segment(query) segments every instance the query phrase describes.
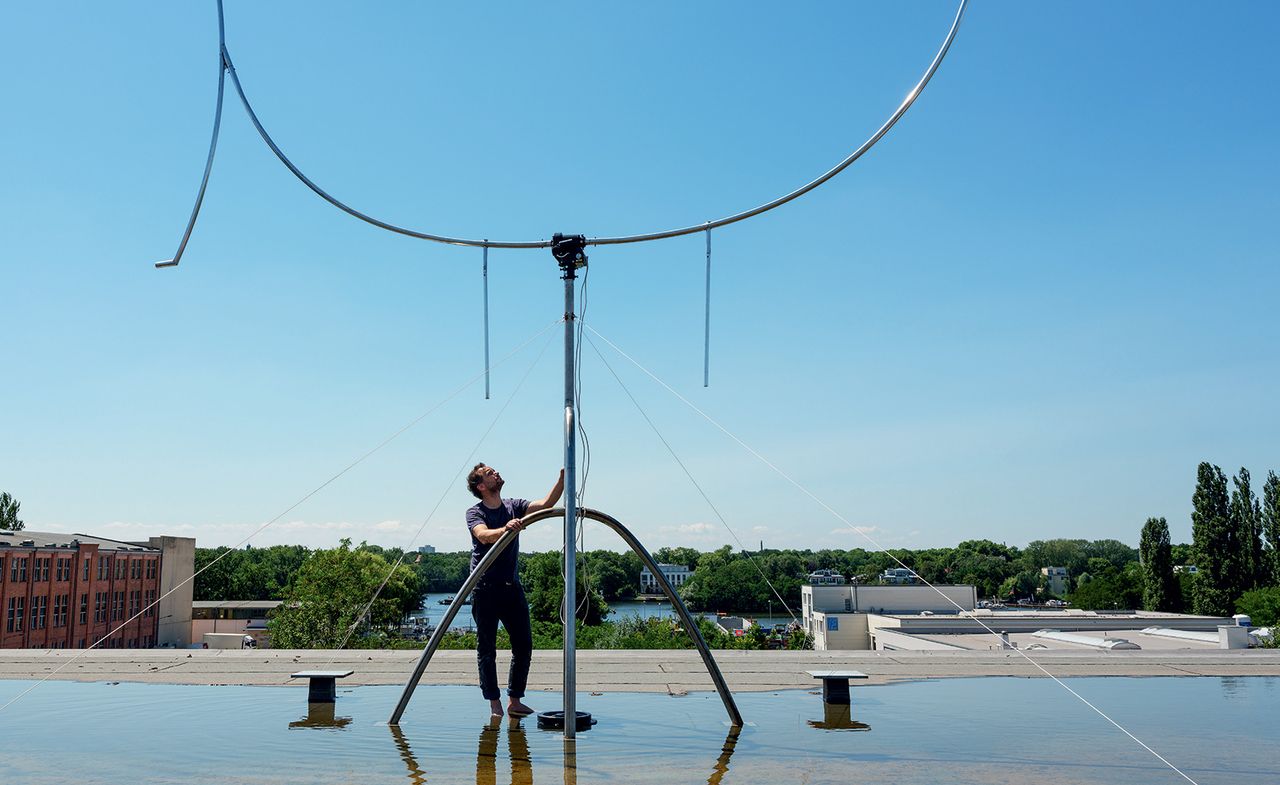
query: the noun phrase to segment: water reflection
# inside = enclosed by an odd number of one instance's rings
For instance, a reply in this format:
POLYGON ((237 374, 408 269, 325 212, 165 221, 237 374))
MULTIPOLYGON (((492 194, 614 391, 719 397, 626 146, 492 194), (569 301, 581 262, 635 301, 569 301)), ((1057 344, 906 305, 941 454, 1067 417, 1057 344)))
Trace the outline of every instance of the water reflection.
POLYGON ((398 725, 389 725, 393 740, 407 769, 410 782, 414 785, 424 785, 427 781, 426 772, 422 770, 414 756, 407 740, 398 725))
POLYGON ((824 703, 824 720, 808 720, 808 725, 813 728, 829 730, 870 731, 870 725, 853 720, 851 714, 852 705, 824 703))
MULTIPOLYGON (((533 768, 528 739, 521 718, 509 718, 507 734, 507 755, 511 764, 511 785, 533 785, 533 768)), ((497 774, 499 755, 499 740, 502 718, 493 716, 480 732, 476 760, 476 785, 497 785, 497 774)), ((428 774, 419 764, 406 737, 398 726, 389 726, 394 743, 406 768, 410 785, 425 785, 428 781, 428 774)), ((741 733, 741 728, 730 728, 706 785, 719 785, 726 774, 741 733)), ((563 740, 563 785, 577 785, 577 753, 575 740, 563 740)))
POLYGON ((318 728, 339 729, 344 728, 352 721, 352 717, 335 717, 335 703, 308 703, 308 712, 306 717, 289 723, 288 728, 318 728))
POLYGON ((728 771, 730 759, 736 747, 741 730, 741 727, 731 727, 723 745, 721 754, 716 762, 711 775, 708 780, 708 785, 718 785, 728 771))
MULTIPOLYGON (((507 734, 507 746, 511 764, 511 785, 532 785, 533 779, 531 762, 527 738, 520 719, 512 717, 507 734)), ((480 733, 476 770, 476 785, 496 785, 496 770, 499 730, 502 723, 502 716, 493 716, 480 733)))

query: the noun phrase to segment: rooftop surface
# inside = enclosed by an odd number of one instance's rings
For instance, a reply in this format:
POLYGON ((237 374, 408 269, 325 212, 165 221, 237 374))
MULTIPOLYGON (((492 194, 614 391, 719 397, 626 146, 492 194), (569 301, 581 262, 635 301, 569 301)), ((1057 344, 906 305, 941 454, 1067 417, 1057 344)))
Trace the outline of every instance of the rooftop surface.
MULTIPOLYGON (((345 685, 404 684, 420 652, 416 651, 354 650, 146 650, 7 650, 0 653, 0 679, 41 679, 65 665, 52 679, 86 681, 123 681, 178 684, 288 685, 292 673, 309 669, 353 669, 345 685)), ((924 679, 1004 676, 1040 677, 1045 675, 1017 651, 872 652, 868 651, 725 651, 715 652, 715 658, 733 692, 749 692, 815 688, 810 670, 854 669, 868 674, 865 684, 924 679)), ((1028 651, 1027 656, 1056 676, 1280 676, 1280 650, 1211 650, 1106 652, 1049 650, 1028 651)), ((675 695, 714 689, 697 653, 692 650, 578 650, 578 688, 585 692, 664 692, 675 695)), ((438 651, 422 679, 423 684, 474 685, 477 677, 474 650, 438 651)), ((529 685, 531 690, 561 690, 562 656, 559 651, 539 650, 534 653, 529 685)), ((504 674, 509 653, 499 652, 498 671, 504 674)))
POLYGON ((48 547, 73 548, 72 541, 84 544, 97 544, 100 551, 126 551, 144 553, 160 553, 159 549, 153 548, 145 544, 121 541, 81 534, 41 532, 24 529, 19 531, 0 530, 0 548, 19 547, 44 548, 48 547), (23 546, 24 541, 32 544, 23 546))

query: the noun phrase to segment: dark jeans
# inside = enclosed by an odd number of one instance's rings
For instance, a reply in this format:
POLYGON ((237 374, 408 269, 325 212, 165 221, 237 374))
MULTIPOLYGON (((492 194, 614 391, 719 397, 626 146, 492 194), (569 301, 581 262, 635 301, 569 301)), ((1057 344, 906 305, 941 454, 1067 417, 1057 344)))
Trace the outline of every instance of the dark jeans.
POLYGON ((523 589, 517 582, 507 583, 499 582, 478 586, 473 593, 472 615, 477 628, 477 656, 480 686, 485 700, 497 700, 500 696, 496 670, 496 639, 498 622, 502 623, 511 641, 512 658, 508 678, 507 693, 510 698, 522 698, 525 693, 533 648, 528 606, 523 589))

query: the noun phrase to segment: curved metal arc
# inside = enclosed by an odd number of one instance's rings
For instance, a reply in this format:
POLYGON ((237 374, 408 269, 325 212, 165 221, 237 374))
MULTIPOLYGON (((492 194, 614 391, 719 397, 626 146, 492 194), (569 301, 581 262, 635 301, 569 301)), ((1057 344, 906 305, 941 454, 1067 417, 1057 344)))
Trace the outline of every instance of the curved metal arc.
MULTIPOLYGON (((657 563, 634 535, 617 520, 600 511, 585 507, 579 509, 580 515, 604 524, 621 536, 652 572, 692 637, 730 718, 731 725, 737 727, 743 726, 742 717, 722 675, 700 633, 696 622, 658 567, 657 563)), ((398 724, 420 679, 457 612, 460 602, 451 605, 429 640, 414 669, 388 722, 394 727, 398 724)), ((518 535, 514 532, 507 532, 491 547, 454 597, 466 597, 496 559, 518 535)), ((548 518, 565 517, 565 508, 550 508, 523 517, 526 526, 548 518)))
POLYGON ((389 720, 389 725, 397 726, 427 665, 434 654, 462 604, 462 600, 472 592, 479 580, 519 534, 509 530, 493 545, 480 561, 455 595, 455 601, 449 605, 443 618, 432 634, 427 645, 420 656, 396 706, 389 720))
POLYGON ((551 241, 525 242, 502 242, 456 238, 423 232, 392 224, 369 215, 350 206, 331 195, 305 175, 283 152, 263 126, 246 96, 228 52, 224 46, 223 55, 234 86, 251 121, 260 136, 274 154, 290 171, 293 175, 320 197, 335 207, 360 220, 382 229, 410 237, 447 244, 474 247, 503 248, 539 248, 550 247, 551 241))
POLYGON ((155 263, 155 268, 176 267, 181 260, 197 219, 208 184, 218 141, 223 108, 227 63, 224 58, 225 48, 225 30, 222 0, 217 0, 217 9, 219 36, 219 71, 215 117, 209 151, 201 182, 193 209, 177 250, 171 259, 155 263))
MULTIPOLYGON (((953 22, 943 42, 926 71, 892 114, 867 140, 844 159, 819 177, 782 196, 751 209, 713 221, 666 231, 614 237, 588 238, 587 245, 604 245, 633 243, 672 238, 729 225, 758 215, 787 203, 815 189, 841 172, 869 151, 899 120, 914 103, 932 78, 948 52, 959 28, 968 0, 960 0, 953 22)), ((406 228, 380 220, 351 207, 324 191, 295 166, 275 143, 258 119, 244 92, 224 44, 222 48, 224 60, 238 94, 258 133, 276 156, 295 176, 325 201, 354 217, 379 228, 414 238, 461 246, 516 249, 550 247, 550 240, 520 242, 479 240, 439 235, 406 228)))
POLYGON ((718 228, 750 218, 785 204, 815 189, 841 172, 869 151, 898 121, 914 103, 932 78, 949 50, 959 28, 968 0, 961 0, 947 35, 938 51, 923 75, 905 97, 893 114, 860 146, 844 159, 819 177, 783 196, 754 208, 714 221, 664 232, 618 237, 589 239, 587 244, 598 245, 631 243, 670 238, 718 228))

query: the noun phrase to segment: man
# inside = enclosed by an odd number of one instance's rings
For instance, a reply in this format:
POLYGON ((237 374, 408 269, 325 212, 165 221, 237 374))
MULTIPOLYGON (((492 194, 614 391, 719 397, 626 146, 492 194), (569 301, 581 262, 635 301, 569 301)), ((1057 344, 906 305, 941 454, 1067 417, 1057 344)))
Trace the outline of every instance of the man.
MULTIPOLYGON (((529 716, 534 710, 522 703, 532 656, 532 639, 528 605, 517 574, 519 535, 490 567, 473 591, 472 615, 477 627, 477 656, 480 685, 484 698, 490 702, 491 715, 498 717, 504 715, 496 673, 496 644, 497 624, 501 622, 511 640, 512 660, 508 677, 508 711, 512 717, 529 716)), ((522 518, 531 513, 550 508, 558 502, 563 492, 564 474, 562 469, 554 487, 543 500, 532 502, 522 499, 503 499, 500 494, 504 482, 499 472, 481 462, 467 475, 468 490, 481 501, 467 510, 466 519, 473 545, 470 565, 472 572, 490 548, 508 531, 520 532, 524 526, 522 518)))

